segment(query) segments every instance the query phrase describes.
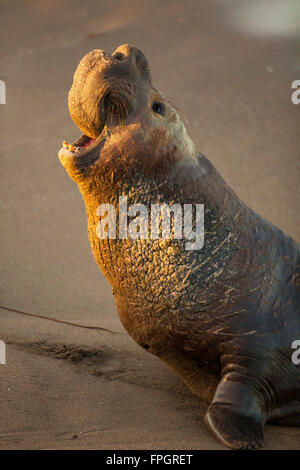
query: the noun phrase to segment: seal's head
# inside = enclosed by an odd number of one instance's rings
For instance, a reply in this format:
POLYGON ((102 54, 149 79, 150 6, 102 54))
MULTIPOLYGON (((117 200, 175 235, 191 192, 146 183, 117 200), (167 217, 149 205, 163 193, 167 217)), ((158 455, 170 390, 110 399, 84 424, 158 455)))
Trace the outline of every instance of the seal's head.
POLYGON ((95 180, 95 172, 99 174, 109 170, 122 167, 138 169, 147 166, 147 171, 158 169, 162 170, 176 162, 179 168, 189 161, 197 166, 198 160, 195 148, 175 107, 160 94, 152 85, 148 63, 144 54, 136 48, 126 44, 121 46, 111 55, 103 50, 95 50, 87 54, 80 62, 74 75, 74 80, 69 95, 69 109, 72 119, 84 134, 76 142, 68 146, 65 142, 59 153, 59 158, 71 177, 78 182, 91 178, 95 180))

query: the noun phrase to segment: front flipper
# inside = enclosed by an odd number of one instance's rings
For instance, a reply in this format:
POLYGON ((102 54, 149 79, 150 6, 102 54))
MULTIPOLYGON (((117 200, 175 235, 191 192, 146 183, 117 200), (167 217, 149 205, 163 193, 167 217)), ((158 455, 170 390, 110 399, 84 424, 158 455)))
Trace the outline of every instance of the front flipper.
POLYGON ((265 419, 262 409, 262 404, 255 392, 249 385, 236 381, 230 380, 230 376, 225 376, 220 382, 218 386, 212 402, 205 416, 205 422, 217 438, 225 445, 234 449, 253 449, 263 447, 264 443, 263 427, 265 419))

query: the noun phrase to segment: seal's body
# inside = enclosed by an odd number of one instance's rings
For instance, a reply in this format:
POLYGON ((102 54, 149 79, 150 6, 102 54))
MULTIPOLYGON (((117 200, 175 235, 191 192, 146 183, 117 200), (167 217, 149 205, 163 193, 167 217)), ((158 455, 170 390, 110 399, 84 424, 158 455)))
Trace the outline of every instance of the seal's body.
POLYGON ((232 448, 250 448, 263 446, 263 424, 268 421, 291 425, 300 425, 300 367, 292 362, 292 343, 300 338, 300 311, 299 276, 300 254, 299 246, 289 237, 248 208, 227 185, 209 161, 195 149, 175 108, 153 88, 146 58, 138 49, 125 45, 118 48, 113 55, 97 50, 87 54, 79 64, 69 96, 69 108, 73 120, 85 134, 68 149, 66 143, 59 153, 60 160, 72 179, 76 181, 85 201, 90 243, 96 262, 111 284, 119 316, 125 328, 138 344, 159 357, 181 376, 187 385, 195 394, 211 403, 205 418, 209 427, 222 442, 232 448), (173 225, 169 239, 156 238, 140 233, 135 238, 119 236, 120 216, 119 198, 127 196, 127 205, 140 204, 149 207, 154 204, 167 205, 204 204, 205 242, 201 249, 186 250, 186 238, 176 239, 173 225), (99 238, 99 207, 108 203, 116 209, 116 229, 112 237, 99 238))

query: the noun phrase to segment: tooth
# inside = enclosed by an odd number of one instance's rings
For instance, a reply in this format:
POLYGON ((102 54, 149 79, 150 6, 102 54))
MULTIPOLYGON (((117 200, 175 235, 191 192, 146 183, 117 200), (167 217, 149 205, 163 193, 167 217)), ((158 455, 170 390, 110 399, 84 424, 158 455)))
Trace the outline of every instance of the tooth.
POLYGON ((68 143, 67 145, 66 141, 62 141, 64 142, 62 144, 64 148, 68 148, 68 143))
POLYGON ((69 149, 70 151, 74 151, 74 148, 72 144, 69 144, 69 149))

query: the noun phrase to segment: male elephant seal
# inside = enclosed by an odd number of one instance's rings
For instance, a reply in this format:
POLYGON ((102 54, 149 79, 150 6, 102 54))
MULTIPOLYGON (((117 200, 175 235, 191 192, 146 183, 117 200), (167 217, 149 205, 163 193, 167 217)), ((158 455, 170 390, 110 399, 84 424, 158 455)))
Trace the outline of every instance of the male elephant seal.
POLYGON ((206 423, 221 442, 232 448, 254 448, 263 446, 263 425, 268 421, 289 425, 300 425, 300 368, 292 360, 294 341, 300 338, 299 279, 300 249, 293 240, 247 207, 227 185, 211 163, 197 151, 186 130, 175 107, 152 86, 148 63, 143 53, 134 47, 122 45, 111 55, 101 50, 94 50, 84 57, 77 68, 69 95, 69 108, 71 117, 84 134, 72 145, 63 144, 58 157, 71 178, 77 183, 86 205, 89 238, 93 254, 99 267, 111 284, 119 316, 125 328, 137 343, 163 360, 180 375, 192 392, 204 399, 212 400, 205 417, 206 423), (162 212, 156 215, 161 236, 152 238, 152 227, 142 227, 140 215, 143 206, 149 210, 152 204, 160 204, 172 211, 175 206, 193 205, 193 218, 195 227, 195 204, 204 205, 205 244, 197 249, 187 249, 188 236, 185 232, 182 238, 175 236, 175 214, 171 218, 171 232, 169 237, 162 237, 162 212), (120 201, 128 207, 136 204, 139 211, 124 213, 119 206, 120 201), (213 399, 211 390, 217 384, 213 399))

